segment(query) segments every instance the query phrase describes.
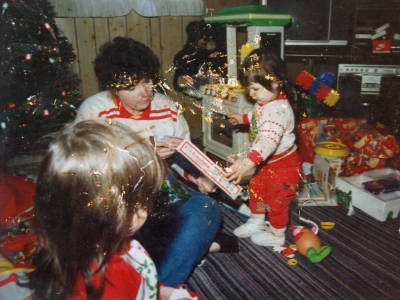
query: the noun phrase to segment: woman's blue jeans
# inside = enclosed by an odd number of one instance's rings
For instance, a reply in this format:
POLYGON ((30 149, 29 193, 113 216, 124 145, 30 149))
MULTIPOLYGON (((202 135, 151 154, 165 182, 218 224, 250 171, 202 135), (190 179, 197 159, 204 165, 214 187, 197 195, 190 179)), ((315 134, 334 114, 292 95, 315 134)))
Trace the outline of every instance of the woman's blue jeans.
MULTIPOLYGON (((209 248, 220 226, 221 218, 221 213, 219 205, 216 201, 205 194, 195 191, 186 187, 191 196, 187 201, 180 206, 176 208, 177 219, 178 223, 177 229, 174 233, 172 240, 167 247, 161 260, 157 267, 159 281, 167 286, 174 287, 185 283, 195 267, 209 248)), ((169 180, 174 180, 169 176, 169 180)))

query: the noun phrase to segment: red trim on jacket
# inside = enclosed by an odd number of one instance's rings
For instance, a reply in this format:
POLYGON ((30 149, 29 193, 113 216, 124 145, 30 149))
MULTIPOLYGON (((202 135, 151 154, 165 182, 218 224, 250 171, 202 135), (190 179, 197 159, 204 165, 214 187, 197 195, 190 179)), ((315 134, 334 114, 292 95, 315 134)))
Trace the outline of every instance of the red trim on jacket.
MULTIPOLYGON (((103 295, 101 299, 107 300, 120 299, 135 299, 140 286, 144 284, 144 280, 135 268, 127 263, 119 255, 112 255, 109 262, 107 263, 105 287, 103 295)), ((87 299, 86 288, 85 282, 81 273, 79 273, 74 288, 75 293, 71 298, 71 300, 78 300, 87 299)), ((100 285, 100 273, 96 272, 93 277, 94 284, 98 289, 100 285)), ((97 264, 93 266, 94 272, 97 268, 97 264)))
MULTIPOLYGON (((262 156, 258 151, 254 150, 252 150, 248 155, 247 157, 256 165, 260 164, 263 160, 264 160, 262 156)), ((269 159, 270 162, 276 161, 284 157, 289 154, 293 150, 295 146, 293 144, 290 148, 279 154, 271 156, 269 159)))
POLYGON ((255 164, 253 165, 257 165, 260 164, 263 160, 264 162, 264 159, 262 155, 257 151, 256 150, 252 150, 248 155, 247 157, 255 164))
POLYGON ((152 110, 150 105, 143 111, 141 115, 136 116, 131 113, 123 106, 122 102, 118 96, 116 96, 115 99, 117 107, 104 111, 100 112, 98 116, 101 117, 106 117, 111 119, 116 118, 136 119, 141 120, 158 120, 162 119, 171 118, 175 123, 177 120, 177 113, 169 108, 160 109, 158 110, 152 110))
POLYGON ((250 124, 251 123, 249 118, 248 115, 249 114, 244 114, 242 117, 243 124, 250 124))

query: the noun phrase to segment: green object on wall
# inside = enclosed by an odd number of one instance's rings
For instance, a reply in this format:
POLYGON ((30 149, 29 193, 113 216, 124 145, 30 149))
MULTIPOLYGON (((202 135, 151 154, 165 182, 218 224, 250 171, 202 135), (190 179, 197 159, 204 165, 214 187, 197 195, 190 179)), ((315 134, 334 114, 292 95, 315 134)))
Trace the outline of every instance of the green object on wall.
POLYGON ((212 23, 244 24, 247 26, 283 26, 288 24, 291 22, 291 18, 290 14, 278 11, 268 5, 251 5, 247 6, 243 6, 229 7, 223 9, 219 12, 215 14, 205 16, 205 22, 212 23))

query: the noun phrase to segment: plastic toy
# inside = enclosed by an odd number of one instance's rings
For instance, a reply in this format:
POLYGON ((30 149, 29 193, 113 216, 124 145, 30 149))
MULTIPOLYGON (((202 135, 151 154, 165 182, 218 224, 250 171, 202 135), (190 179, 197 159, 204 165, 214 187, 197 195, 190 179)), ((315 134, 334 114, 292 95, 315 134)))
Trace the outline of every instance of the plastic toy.
POLYGON ((290 259, 287 261, 289 265, 294 266, 298 264, 298 261, 295 259, 290 259))
POLYGON ((335 226, 335 222, 320 222, 321 228, 328 230, 333 229, 335 226))
POLYGON ((335 91, 330 88, 337 75, 329 71, 325 70, 324 69, 321 73, 318 78, 315 77, 307 71, 303 70, 298 75, 296 79, 296 83, 304 89, 308 91, 312 95, 313 95, 318 99, 322 101, 326 104, 330 106, 334 106, 341 96, 335 91))
POLYGON ((0 258, 0 273, 4 271, 5 271, 9 270, 14 269, 14 265, 8 260, 4 258, 0 258))
POLYGON ((312 230, 300 226, 294 229, 293 233, 295 237, 296 242, 295 242, 297 250, 300 254, 308 258, 309 261, 313 263, 317 263, 321 261, 329 255, 331 251, 331 247, 327 246, 322 246, 321 240, 319 238, 312 230))
POLYGON ((294 227, 293 234, 295 238, 295 244, 298 252, 302 255, 308 258, 309 261, 313 263, 317 263, 321 261, 328 256, 331 252, 331 247, 327 246, 323 246, 321 241, 317 235, 318 231, 318 226, 313 222, 304 218, 300 217, 300 220, 314 225, 311 230, 302 226, 298 226, 294 227))

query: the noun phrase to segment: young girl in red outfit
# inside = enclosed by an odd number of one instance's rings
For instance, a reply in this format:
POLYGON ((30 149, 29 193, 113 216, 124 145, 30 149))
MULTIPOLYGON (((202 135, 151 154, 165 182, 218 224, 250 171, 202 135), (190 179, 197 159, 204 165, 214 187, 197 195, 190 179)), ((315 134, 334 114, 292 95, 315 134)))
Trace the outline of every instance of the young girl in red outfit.
POLYGON ((42 163, 38 178, 35 200, 35 223, 40 246, 34 260, 35 269, 29 275, 27 286, 34 291, 34 297, 38 299, 157 299, 157 273, 153 262, 141 245, 130 237, 143 225, 147 217, 147 211, 152 208, 152 196, 158 192, 165 175, 164 165, 151 148, 129 129, 118 125, 110 125, 106 122, 85 121, 66 128, 60 136, 51 146, 42 163))
POLYGON ((250 124, 250 142, 249 153, 246 158, 233 161, 228 178, 238 184, 246 172, 256 166, 256 171, 249 185, 249 207, 251 211, 250 219, 244 224, 234 230, 234 234, 240 237, 250 237, 254 243, 264 246, 277 246, 283 244, 285 240, 285 232, 289 219, 289 203, 295 198, 300 175, 300 159, 296 150, 294 129, 295 120, 293 111, 287 97, 292 94, 285 75, 284 63, 279 57, 267 52, 262 47, 252 51, 245 59, 240 69, 238 78, 241 84, 248 89, 249 95, 256 103, 253 111, 243 115, 233 114, 229 116, 230 123, 234 125, 241 124, 250 124), (265 218, 266 213, 268 214, 269 226, 266 225, 265 218))
POLYGON ((157 196, 166 175, 166 168, 163 161, 151 146, 129 128, 120 124, 109 124, 106 119, 96 121, 83 121, 66 127, 57 139, 53 142, 44 158, 38 177, 34 206, 35 216, 35 229, 37 234, 38 246, 33 261, 34 270, 14 269, 0 273, 0 299, 65 299, 142 300, 203 299, 184 287, 169 287, 159 283, 155 264, 140 243, 132 237, 146 221, 148 212, 153 208, 153 196, 157 196))

